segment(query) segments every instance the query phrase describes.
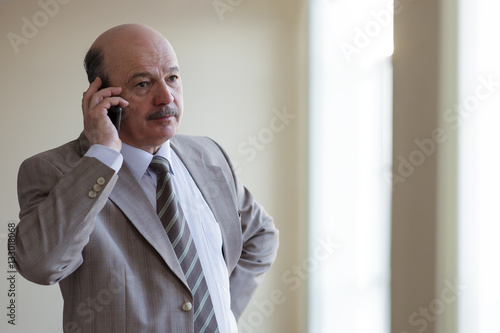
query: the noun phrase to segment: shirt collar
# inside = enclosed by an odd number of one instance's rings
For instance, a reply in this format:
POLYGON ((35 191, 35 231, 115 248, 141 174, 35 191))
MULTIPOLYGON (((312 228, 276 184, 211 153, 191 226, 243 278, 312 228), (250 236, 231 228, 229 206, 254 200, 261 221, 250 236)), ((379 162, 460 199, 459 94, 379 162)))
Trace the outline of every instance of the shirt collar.
MULTIPOLYGON (((121 153, 124 159, 124 161, 138 182, 140 182, 145 173, 147 172, 154 155, 153 155, 146 151, 132 146, 125 143, 122 143, 121 153)), ((163 144, 157 152, 156 155, 164 157, 168 160, 170 165, 170 169, 172 173, 171 153, 170 144, 169 140, 163 144)))

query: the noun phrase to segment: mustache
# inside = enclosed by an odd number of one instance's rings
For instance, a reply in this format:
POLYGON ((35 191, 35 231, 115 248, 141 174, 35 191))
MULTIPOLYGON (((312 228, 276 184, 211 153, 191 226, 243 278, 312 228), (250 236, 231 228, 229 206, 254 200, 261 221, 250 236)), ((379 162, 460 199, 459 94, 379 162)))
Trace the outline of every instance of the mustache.
POLYGON ((176 108, 172 108, 174 107, 167 106, 156 112, 147 116, 146 120, 152 120, 168 116, 178 116, 179 114, 179 110, 176 108))

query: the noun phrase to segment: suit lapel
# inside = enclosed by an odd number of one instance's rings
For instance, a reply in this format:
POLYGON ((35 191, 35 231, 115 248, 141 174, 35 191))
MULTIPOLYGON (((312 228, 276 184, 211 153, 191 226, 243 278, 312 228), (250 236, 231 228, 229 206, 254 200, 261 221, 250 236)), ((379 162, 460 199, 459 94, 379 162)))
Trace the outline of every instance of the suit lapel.
POLYGON ((173 248, 162 226, 157 214, 140 185, 133 176, 127 166, 124 163, 118 174, 119 178, 114 188, 109 197, 121 210, 144 238, 149 242, 162 257, 171 269, 186 286, 188 285, 173 248))
POLYGON ((235 237, 231 237, 231 221, 234 221, 234 216, 231 215, 231 210, 226 207, 234 205, 230 193, 228 193, 223 174, 219 166, 208 164, 203 160, 202 153, 199 148, 190 145, 184 144, 179 140, 171 140, 171 147, 183 163, 190 174, 211 210, 217 222, 219 223, 223 241, 223 252, 226 263, 228 267, 234 267, 239 257, 238 251, 230 251, 230 249, 234 249, 239 247, 234 245, 235 237))
MULTIPOLYGON (((177 277, 189 288, 181 267, 173 248, 167 236, 155 211, 141 187, 125 164, 123 164, 118 174, 118 180, 109 197, 109 199, 115 203, 139 232, 153 247, 157 251, 177 277)), ((79 138, 80 152, 82 156, 89 150, 90 144, 83 132, 82 132, 79 138)))

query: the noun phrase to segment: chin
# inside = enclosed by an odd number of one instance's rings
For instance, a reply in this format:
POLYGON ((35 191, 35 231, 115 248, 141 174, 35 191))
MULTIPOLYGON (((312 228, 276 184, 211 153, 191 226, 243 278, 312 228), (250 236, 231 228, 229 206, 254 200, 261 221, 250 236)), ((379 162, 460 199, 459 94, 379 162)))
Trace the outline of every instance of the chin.
POLYGON ((177 134, 177 129, 173 130, 168 130, 162 133, 161 138, 160 140, 164 142, 171 139, 172 138, 177 134))

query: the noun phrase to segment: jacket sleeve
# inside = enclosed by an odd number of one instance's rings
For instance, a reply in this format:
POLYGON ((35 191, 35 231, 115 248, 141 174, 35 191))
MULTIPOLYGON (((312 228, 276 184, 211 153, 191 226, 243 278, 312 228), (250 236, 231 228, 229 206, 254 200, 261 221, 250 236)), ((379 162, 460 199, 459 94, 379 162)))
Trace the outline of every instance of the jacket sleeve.
POLYGON ((76 270, 83 262, 82 251, 88 242, 95 225, 95 217, 104 206, 111 191, 118 177, 114 170, 94 158, 83 157, 73 166, 69 168, 65 164, 43 155, 37 155, 27 160, 21 165, 18 176, 18 196, 20 207, 20 221, 17 226, 15 248, 15 263, 19 273, 32 282, 47 285, 56 283, 76 270))
POLYGON ((237 177, 233 167, 225 151, 219 146, 229 165, 234 181, 236 198, 242 233, 242 249, 241 254, 236 266, 231 272, 230 277, 231 308, 237 320, 238 320, 245 309, 248 305, 256 289, 275 260, 279 244, 279 232, 276 228, 272 219, 265 210, 253 197, 246 187, 244 187, 237 177))
POLYGON ((232 303, 232 309, 235 316, 238 320, 250 301, 258 285, 262 280, 276 258, 279 243, 278 232, 274 225, 272 218, 267 214, 262 206, 255 201, 249 191, 238 182, 238 194, 239 210, 242 229, 243 241, 242 253, 237 265, 230 275, 230 288, 232 303))

